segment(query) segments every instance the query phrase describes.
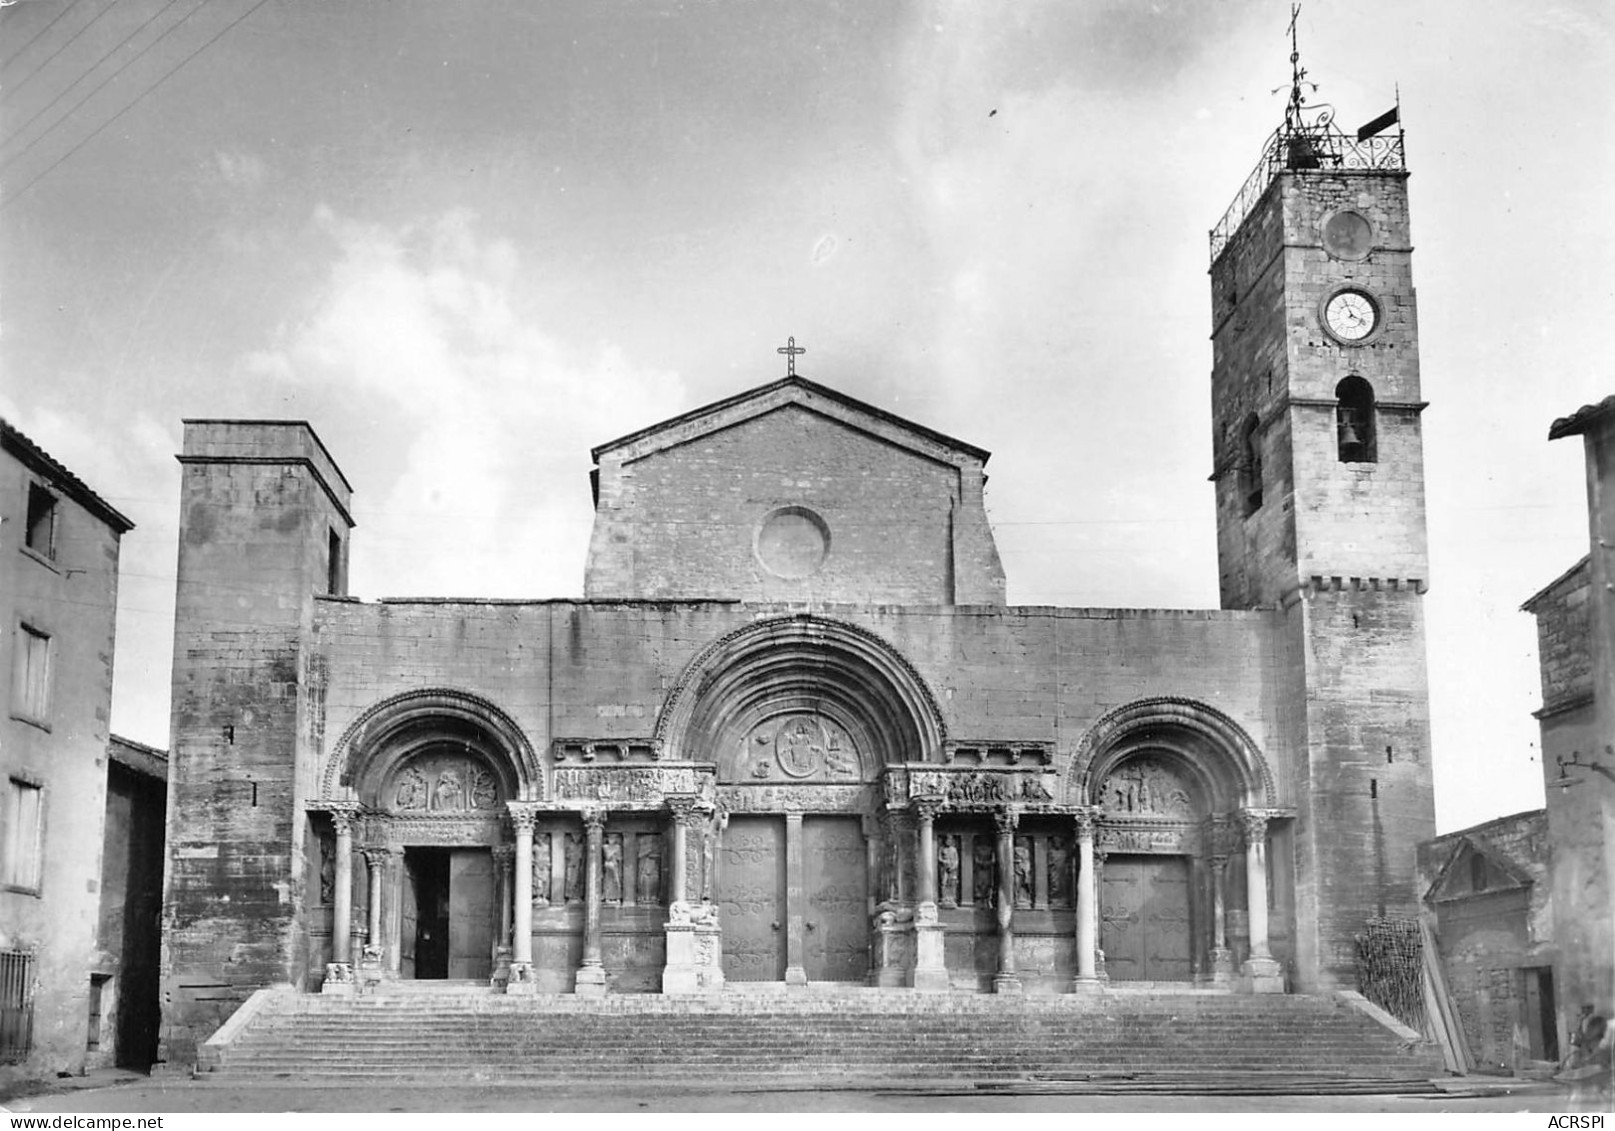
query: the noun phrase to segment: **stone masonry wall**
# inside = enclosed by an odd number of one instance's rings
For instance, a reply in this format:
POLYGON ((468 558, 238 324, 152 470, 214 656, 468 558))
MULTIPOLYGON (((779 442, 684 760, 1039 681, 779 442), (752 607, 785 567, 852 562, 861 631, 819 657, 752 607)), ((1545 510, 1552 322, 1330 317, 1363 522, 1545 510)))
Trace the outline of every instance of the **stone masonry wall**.
POLYGON ((348 537, 346 484, 305 425, 241 425, 218 422, 187 422, 183 475, 162 966, 162 1059, 184 1062, 193 1059, 195 1043, 216 1028, 255 987, 300 979, 297 916, 305 864, 303 803, 308 780, 296 764, 303 642, 309 631, 313 594, 327 586, 329 536, 348 537))
MULTIPOLYGON (((616 472, 609 498, 603 490, 595 542, 628 543, 609 552, 591 551, 589 595, 657 599, 731 597, 753 601, 807 600, 876 603, 947 604, 954 600, 950 582, 956 569, 952 517, 963 501, 960 469, 904 449, 798 405, 787 405, 745 422, 636 459, 616 472), (758 551, 759 529, 765 518, 780 507, 808 507, 828 526, 828 553, 820 566, 804 577, 785 576, 764 566, 758 551)), ((972 572, 980 571, 978 561, 961 563, 972 572)))

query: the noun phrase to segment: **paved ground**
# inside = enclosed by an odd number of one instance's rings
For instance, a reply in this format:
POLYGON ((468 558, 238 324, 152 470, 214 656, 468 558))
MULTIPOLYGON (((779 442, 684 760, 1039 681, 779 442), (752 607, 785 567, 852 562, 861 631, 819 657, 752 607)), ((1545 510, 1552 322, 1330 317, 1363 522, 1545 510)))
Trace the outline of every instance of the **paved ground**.
POLYGON ((1415 1096, 1295 1096, 1019 1094, 1001 1089, 982 1094, 968 1088, 765 1089, 746 1087, 645 1088, 562 1086, 550 1087, 462 1084, 432 1088, 400 1088, 390 1085, 317 1086, 288 1083, 262 1087, 108 1072, 79 1080, 47 1083, 48 1092, 3 1099, 0 1108, 13 1112, 87 1113, 194 1112, 436 1112, 616 1112, 1366 1112, 1610 1111, 1609 1103, 1574 1102, 1563 1089, 1538 1084, 1502 1082, 1492 1078, 1441 1081, 1442 1094, 1415 1096))

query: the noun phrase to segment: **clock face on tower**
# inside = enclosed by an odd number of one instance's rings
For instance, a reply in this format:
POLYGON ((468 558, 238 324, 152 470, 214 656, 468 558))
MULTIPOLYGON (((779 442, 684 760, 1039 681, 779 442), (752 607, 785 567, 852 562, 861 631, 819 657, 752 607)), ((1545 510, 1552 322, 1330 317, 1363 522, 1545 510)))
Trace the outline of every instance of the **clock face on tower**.
POLYGON ((1358 342, 1368 337, 1377 328, 1379 316, 1378 307, 1367 294, 1359 291, 1347 290, 1338 293, 1329 299, 1325 307, 1324 314, 1326 325, 1333 335, 1345 342, 1358 342))

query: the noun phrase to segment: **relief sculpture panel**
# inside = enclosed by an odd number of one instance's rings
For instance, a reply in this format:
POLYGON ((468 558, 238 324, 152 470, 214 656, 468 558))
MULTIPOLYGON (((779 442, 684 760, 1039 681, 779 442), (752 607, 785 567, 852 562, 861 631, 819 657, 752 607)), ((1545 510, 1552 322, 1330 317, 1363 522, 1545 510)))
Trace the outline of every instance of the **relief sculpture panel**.
POLYGON ((428 752, 412 759, 401 768, 382 791, 381 802, 384 807, 395 813, 420 813, 497 814, 502 808, 504 799, 499 781, 490 769, 478 760, 459 754, 435 754, 428 752))
POLYGON ((1194 816, 1191 793, 1179 775, 1158 759, 1136 757, 1108 773, 1099 790, 1099 803, 1109 812, 1189 819, 1194 816))
POLYGON ((847 732, 832 720, 819 715, 798 714, 769 719, 755 727, 729 765, 724 780, 736 782, 858 782, 862 777, 859 755, 847 732))

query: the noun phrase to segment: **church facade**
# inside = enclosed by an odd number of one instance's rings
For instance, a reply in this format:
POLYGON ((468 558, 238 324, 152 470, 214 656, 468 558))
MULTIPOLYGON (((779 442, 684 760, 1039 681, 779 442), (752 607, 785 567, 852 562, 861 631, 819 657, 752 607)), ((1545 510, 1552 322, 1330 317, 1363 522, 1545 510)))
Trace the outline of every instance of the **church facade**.
POLYGON ((1280 132, 1213 238, 1211 419, 1222 600, 1220 610, 1011 607, 983 498, 988 453, 793 374, 595 448, 595 524, 581 600, 358 600, 346 594, 352 487, 305 422, 190 420, 185 428, 163 959, 164 1057, 183 1062, 254 988, 288 981, 311 992, 362 993, 375 982, 473 978, 512 993, 697 993, 767 982, 786 992, 848 982, 901 992, 1098 993, 1123 981, 1276 993, 1354 986, 1354 938, 1369 919, 1416 909, 1414 845, 1434 834, 1422 602, 1426 581, 1417 335, 1400 137, 1355 142, 1323 125, 1280 132))

